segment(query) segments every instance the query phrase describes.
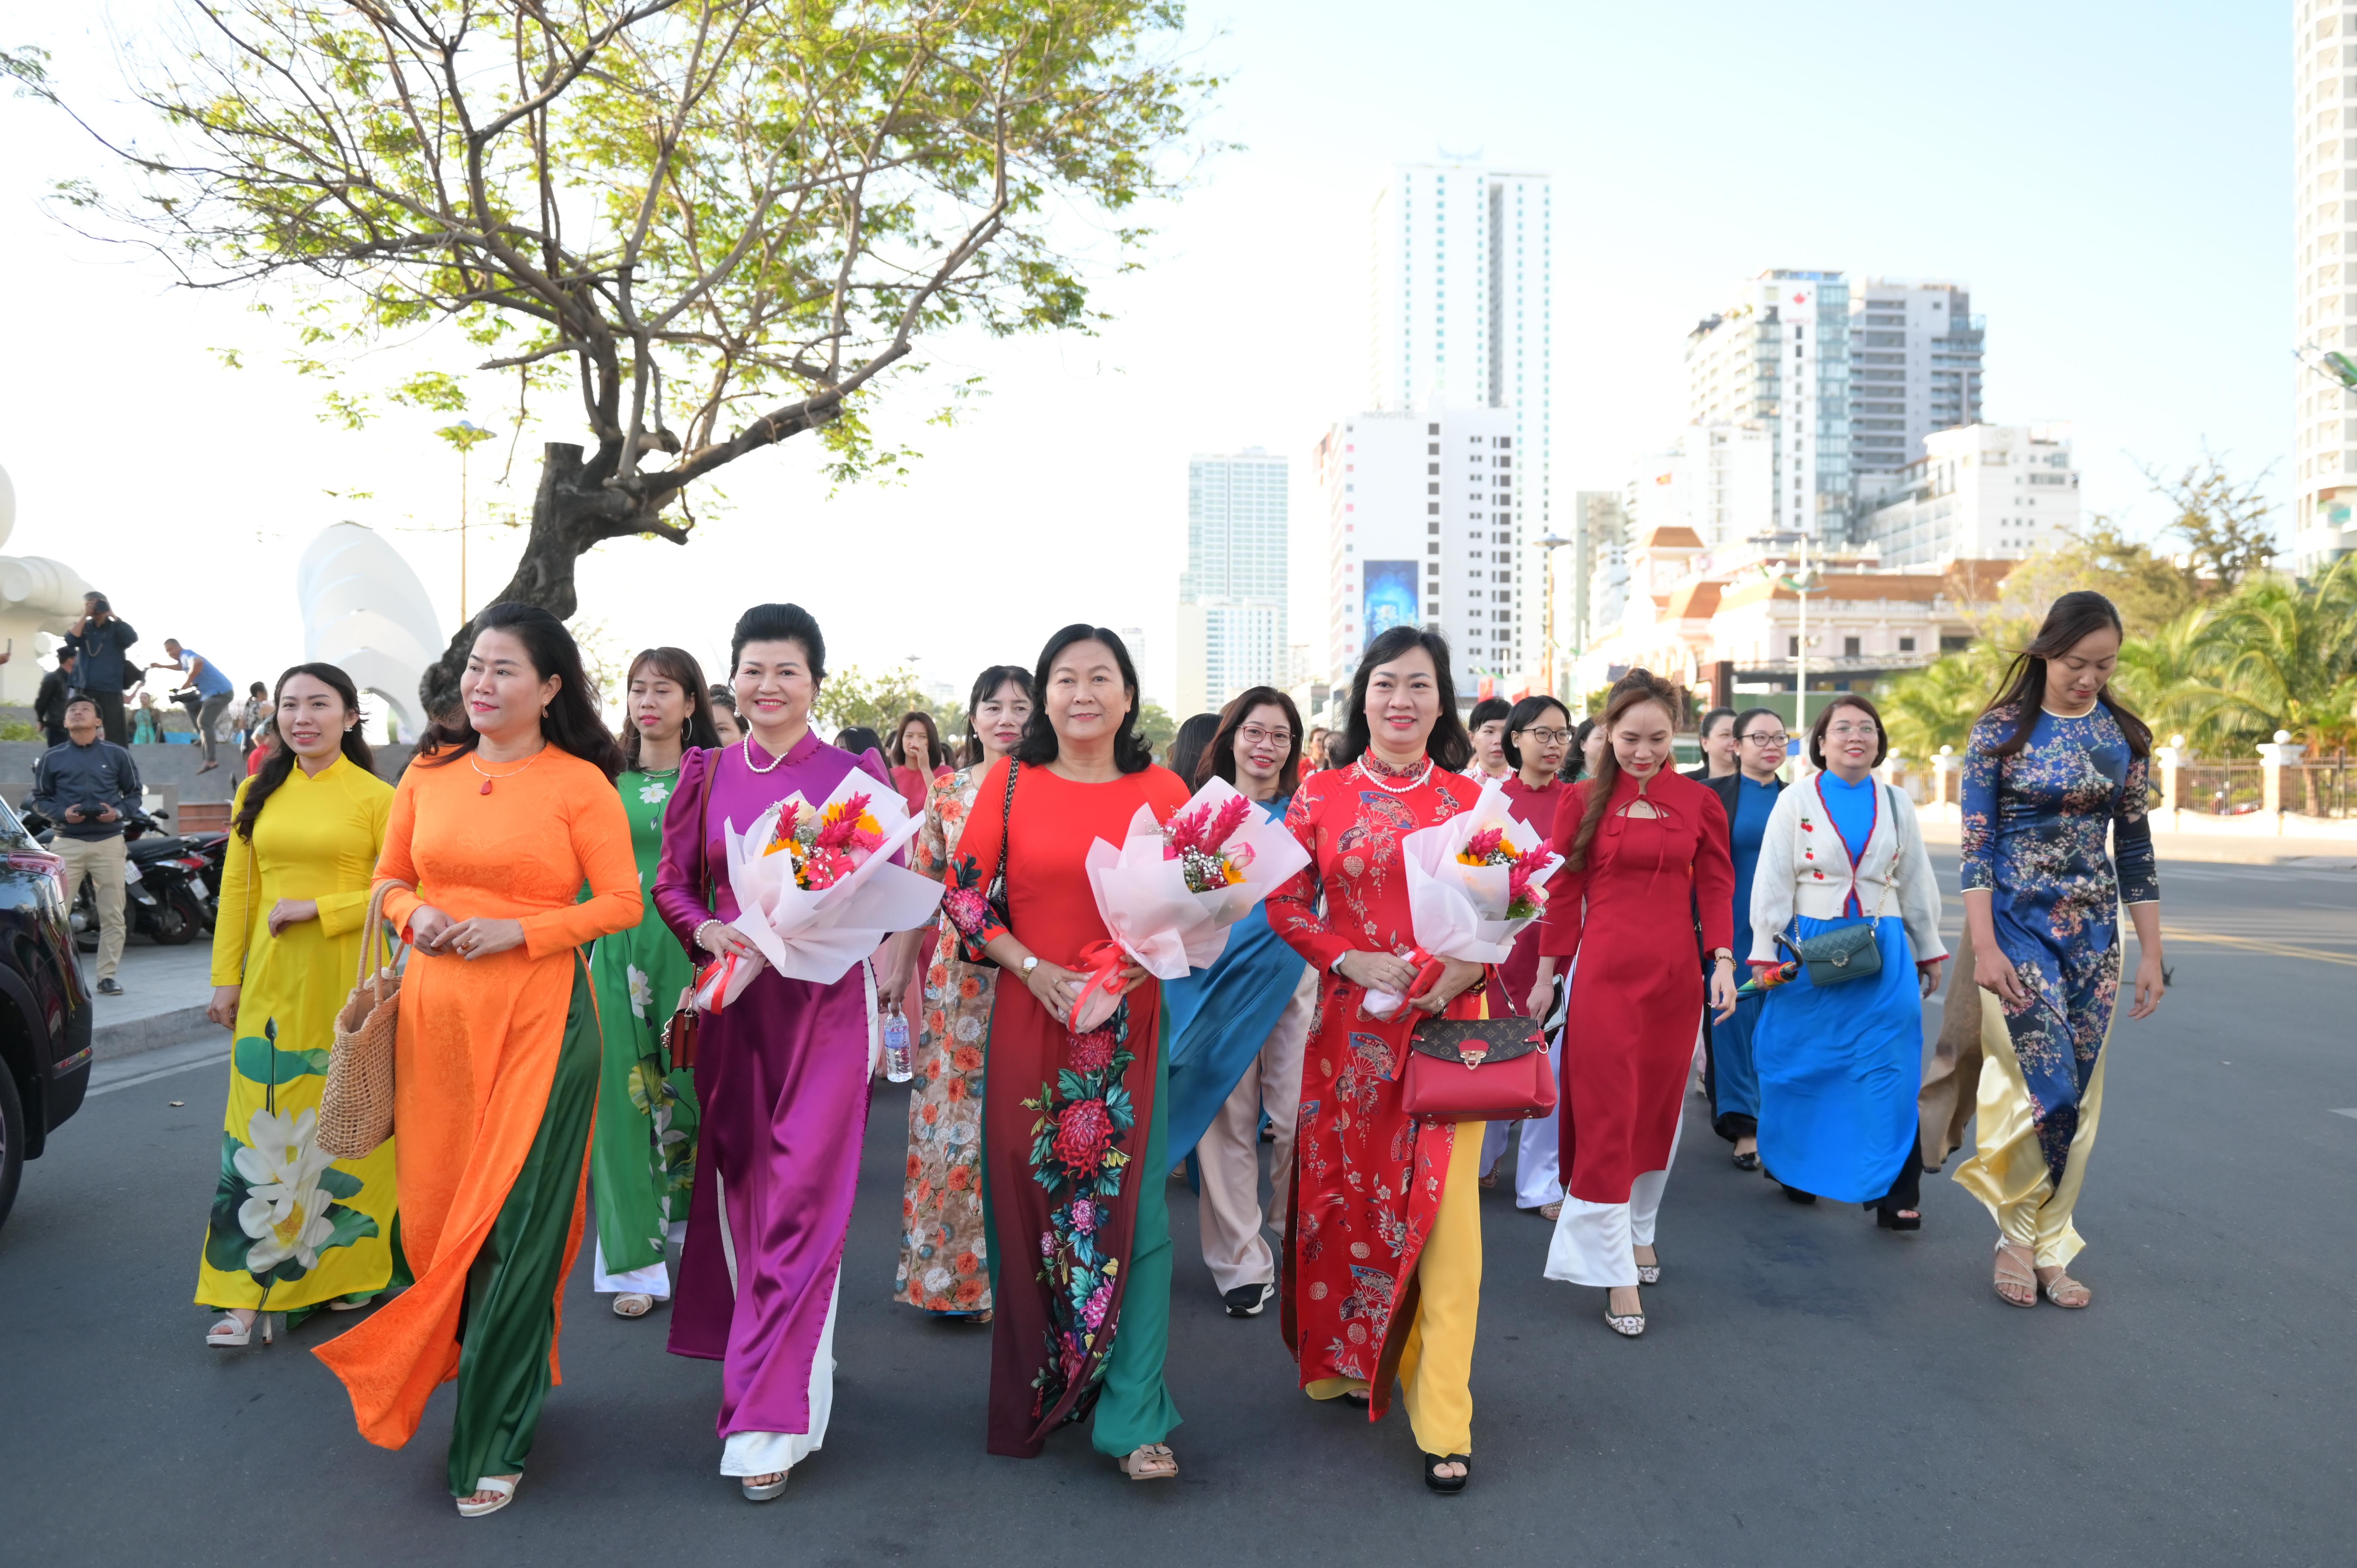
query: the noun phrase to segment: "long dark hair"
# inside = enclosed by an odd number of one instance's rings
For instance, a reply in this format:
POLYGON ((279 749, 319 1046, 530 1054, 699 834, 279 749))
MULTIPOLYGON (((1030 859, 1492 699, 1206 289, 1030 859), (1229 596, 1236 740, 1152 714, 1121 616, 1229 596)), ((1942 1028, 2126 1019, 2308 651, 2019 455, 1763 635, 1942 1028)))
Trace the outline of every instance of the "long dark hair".
MULTIPOLYGON (((373 756, 357 721, 361 711, 358 691, 351 678, 337 665, 323 662, 299 664, 282 671, 271 698, 274 719, 278 694, 292 677, 308 675, 335 690, 355 722, 345 728, 340 738, 341 754, 364 770, 373 773, 373 756)), ((299 760, 296 755, 282 739, 279 746, 264 763, 247 789, 233 827, 236 835, 251 842, 255 823, 267 800, 284 784, 299 760)))
POLYGON ((1037 702, 1031 672, 1021 667, 1010 665, 996 665, 985 669, 974 682, 965 710, 966 737, 960 760, 963 767, 977 767, 984 761, 984 746, 978 736, 975 716, 980 706, 994 697, 1004 685, 1012 682, 1019 688, 1027 699, 1037 702))
MULTIPOLYGON (((1532 725, 1551 707, 1563 714, 1566 726, 1571 723, 1566 704, 1550 695, 1534 694, 1524 697, 1516 703, 1507 716, 1503 740, 1504 756, 1518 772, 1523 765, 1520 751, 1513 739, 1515 734, 1532 725)), ((1571 761, 1571 755, 1566 753, 1566 766, 1571 761)))
POLYGON ((1189 783, 1194 781, 1221 726, 1222 714, 1206 712, 1192 715, 1180 724, 1168 748, 1167 762, 1169 769, 1189 783))
POLYGON ((926 773, 948 761, 948 753, 941 740, 936 722, 931 714, 923 710, 910 710, 896 723, 887 753, 888 761, 896 766, 915 768, 926 773), (905 731, 911 723, 920 723, 926 734, 926 757, 921 763, 910 761, 906 756, 905 731))
POLYGON ((1232 785, 1236 783, 1235 736, 1253 712, 1265 705, 1280 708, 1293 737, 1278 778, 1277 795, 1289 797, 1297 789, 1306 736, 1297 708, 1287 693, 1271 686, 1255 686, 1239 694, 1221 712, 1215 732, 1194 775, 1181 777, 1197 789, 1215 776, 1232 785))
MULTIPOLYGON (((691 705, 680 736, 683 747, 716 748, 719 743, 713 717, 711 697, 697 660, 689 652, 674 647, 664 646, 643 650, 633 658, 624 682, 624 695, 643 669, 651 667, 657 675, 673 682, 689 696, 691 705)), ((641 736, 638 725, 627 714, 618 741, 627 770, 639 768, 641 736)))
MULTIPOLYGON (((547 609, 520 601, 502 601, 481 610, 473 622, 477 640, 486 631, 501 629, 522 641, 536 675, 558 678, 559 689, 538 722, 544 740, 598 768, 611 782, 622 769, 622 750, 600 720, 597 692, 586 671, 578 646, 562 622, 547 609)), ((414 760, 425 767, 445 767, 475 751, 480 736, 464 717, 463 705, 454 720, 436 720, 421 740, 414 760)))
MULTIPOLYGON (((1581 819, 1566 860, 1566 869, 1577 872, 1587 866, 1589 851, 1621 774, 1615 751, 1608 742, 1593 778, 1586 783, 1587 796, 1581 819)), ((1613 694, 1598 724, 1609 733, 1620 716, 1636 706, 1649 703, 1663 706, 1674 727, 1679 715, 1676 691, 1670 683, 1643 671, 1632 671, 1613 688, 1613 694)), ((1665 761, 1663 771, 1674 770, 1665 761)))
MULTIPOLYGON (((1983 711, 1982 717, 2010 712, 2016 722, 2011 735, 1987 754, 1998 759, 2017 755, 2027 746, 2042 708, 2045 691, 2045 661, 2061 657, 2085 637, 2107 628, 2125 639, 2124 624, 2110 599, 2092 589, 2066 593, 2054 601, 2032 642, 2012 660, 1997 696, 1983 711)), ((2151 748, 2150 727, 2115 697, 2108 680, 2099 691, 2097 701, 2112 713, 2134 757, 2147 757, 2151 748)))
POLYGON ((1586 745, 1599 721, 1594 716, 1583 717, 1575 728, 1563 771, 1558 777, 1565 782, 1577 781, 1586 776, 1586 745))
POLYGON ((1044 647, 1034 671, 1034 707, 1014 757, 1023 764, 1039 766, 1054 761, 1060 755, 1060 741, 1046 713, 1045 695, 1052 665, 1065 650, 1082 641, 1098 641, 1114 655, 1129 699, 1129 709, 1121 720, 1114 739, 1113 755, 1116 767, 1125 774, 1141 772, 1153 765, 1151 746, 1135 733, 1140 703, 1135 666, 1124 641, 1110 628, 1074 622, 1054 633, 1044 647))
POLYGON ((1352 681, 1344 727, 1339 746, 1330 736, 1328 744, 1328 767, 1339 768, 1351 766, 1371 745, 1371 727, 1365 713, 1368 688, 1374 670, 1395 660, 1419 646, 1428 653, 1435 666, 1440 710, 1426 744, 1426 753, 1436 766, 1451 771, 1461 770, 1472 758, 1472 745, 1462 718, 1458 714, 1448 646, 1441 633, 1411 626, 1395 626, 1380 634, 1366 649, 1352 681))

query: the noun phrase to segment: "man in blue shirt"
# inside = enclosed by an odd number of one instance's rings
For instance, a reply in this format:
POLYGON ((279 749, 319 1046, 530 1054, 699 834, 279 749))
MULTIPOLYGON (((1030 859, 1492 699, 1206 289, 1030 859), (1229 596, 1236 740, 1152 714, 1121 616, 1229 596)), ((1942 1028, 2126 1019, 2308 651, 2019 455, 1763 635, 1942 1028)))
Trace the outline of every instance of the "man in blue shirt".
POLYGON ((125 861, 124 819, 141 804, 142 790, 135 767, 124 747, 102 739, 99 707, 87 694, 76 694, 64 711, 69 743, 51 748, 35 765, 32 807, 56 824, 49 848, 65 862, 67 899, 70 902, 86 875, 92 883, 101 922, 97 990, 102 996, 123 993, 115 977, 124 943, 125 861))
POLYGON ((217 666, 192 649, 184 647, 177 639, 167 638, 163 644, 168 660, 149 665, 154 669, 174 669, 186 672, 184 688, 172 693, 173 700, 184 703, 189 707, 206 758, 199 772, 209 771, 219 766, 216 751, 216 725, 227 709, 234 693, 233 682, 217 666))

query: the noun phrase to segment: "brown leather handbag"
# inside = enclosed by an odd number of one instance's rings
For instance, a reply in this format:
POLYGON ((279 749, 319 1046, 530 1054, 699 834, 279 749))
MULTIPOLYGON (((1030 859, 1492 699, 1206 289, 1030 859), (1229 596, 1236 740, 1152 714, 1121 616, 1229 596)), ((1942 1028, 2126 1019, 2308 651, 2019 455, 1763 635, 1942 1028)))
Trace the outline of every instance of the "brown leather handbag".
POLYGON ((1402 1105, 1409 1114, 1429 1121, 1470 1122, 1532 1120, 1554 1115, 1558 1101, 1556 1083, 1540 1021, 1508 1011, 1493 973, 1489 989, 1494 1016, 1479 1019, 1424 1018, 1416 1025, 1402 1070, 1402 1105))

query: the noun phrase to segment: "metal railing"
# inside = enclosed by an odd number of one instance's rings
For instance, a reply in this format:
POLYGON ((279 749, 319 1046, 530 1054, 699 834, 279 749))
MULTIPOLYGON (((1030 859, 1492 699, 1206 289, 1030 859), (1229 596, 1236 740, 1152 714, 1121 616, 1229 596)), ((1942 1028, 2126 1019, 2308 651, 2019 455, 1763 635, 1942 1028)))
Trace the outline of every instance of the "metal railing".
POLYGON ((2264 808, 2263 764, 2255 760, 2224 762, 2190 761, 2179 769, 2177 803, 2179 811, 2222 816, 2257 812, 2264 808))
POLYGON ((2308 761, 2286 768, 2282 783, 2282 806, 2287 811, 2319 818, 2347 818, 2357 815, 2357 765, 2346 757, 2308 761))

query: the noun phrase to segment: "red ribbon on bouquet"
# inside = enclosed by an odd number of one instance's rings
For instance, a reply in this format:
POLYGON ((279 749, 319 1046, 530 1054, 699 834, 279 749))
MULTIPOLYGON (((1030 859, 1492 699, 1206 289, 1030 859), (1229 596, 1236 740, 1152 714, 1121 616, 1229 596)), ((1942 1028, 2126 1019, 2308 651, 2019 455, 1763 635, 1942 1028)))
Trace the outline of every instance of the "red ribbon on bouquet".
POLYGON ((737 953, 731 952, 716 958, 695 972, 695 993, 701 999, 709 985, 711 1000, 707 1011, 716 1015, 723 1011, 727 984, 740 961, 737 953))
POLYGON ((1124 972, 1131 961, 1129 955, 1116 940, 1102 940, 1090 944, 1078 954, 1077 966, 1089 975, 1074 1002, 1071 1015, 1071 1027, 1075 1034, 1086 1033, 1103 1022, 1126 990, 1127 981, 1124 972), (1102 992, 1105 998, 1093 1015, 1083 1022, 1083 1015, 1090 1011, 1092 992, 1102 992))
POLYGON ((1389 1019, 1378 1019, 1365 1012, 1363 993, 1361 1000, 1360 1016, 1372 1022, 1396 1022, 1409 1012, 1406 1003, 1426 993, 1445 974, 1445 961, 1436 958, 1421 947, 1414 947, 1406 955, 1400 955, 1415 969, 1416 974, 1399 1008, 1389 1019))

